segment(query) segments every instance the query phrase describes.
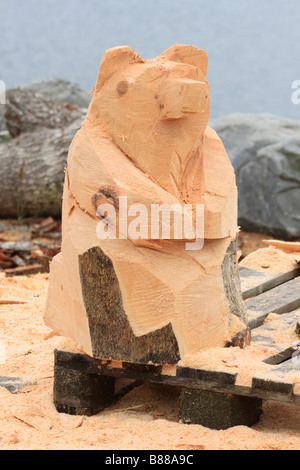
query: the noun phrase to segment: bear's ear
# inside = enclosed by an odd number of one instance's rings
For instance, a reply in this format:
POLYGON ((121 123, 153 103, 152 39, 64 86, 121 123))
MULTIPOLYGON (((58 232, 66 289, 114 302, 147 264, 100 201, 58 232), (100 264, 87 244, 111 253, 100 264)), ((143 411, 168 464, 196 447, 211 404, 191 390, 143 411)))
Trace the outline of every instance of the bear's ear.
POLYGON ((96 91, 100 89, 107 80, 112 77, 114 73, 121 69, 128 64, 134 61, 144 61, 128 46, 119 46, 121 47, 116 47, 106 50, 103 54, 100 66, 99 73, 96 86, 96 91))
POLYGON ((183 45, 179 44, 175 44, 157 57, 162 58, 171 61, 184 63, 192 65, 199 68, 206 77, 207 72, 208 62, 208 57, 205 51, 193 46, 183 45))

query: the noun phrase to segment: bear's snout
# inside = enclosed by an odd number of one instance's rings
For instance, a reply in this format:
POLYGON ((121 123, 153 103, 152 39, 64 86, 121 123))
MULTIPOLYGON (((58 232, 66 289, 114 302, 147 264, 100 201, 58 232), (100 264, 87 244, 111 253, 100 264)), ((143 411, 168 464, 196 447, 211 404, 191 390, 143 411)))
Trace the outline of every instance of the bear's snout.
POLYGON ((171 78, 166 80, 160 91, 158 100, 160 112, 160 119, 177 119, 189 116, 192 113, 202 113, 207 109, 209 98, 208 83, 186 78, 176 79, 171 78))

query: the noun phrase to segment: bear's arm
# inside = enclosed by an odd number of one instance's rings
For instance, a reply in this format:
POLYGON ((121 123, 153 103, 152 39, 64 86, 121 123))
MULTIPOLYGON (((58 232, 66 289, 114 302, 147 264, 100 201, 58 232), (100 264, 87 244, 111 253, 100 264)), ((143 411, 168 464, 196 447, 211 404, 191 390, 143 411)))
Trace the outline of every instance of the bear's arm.
POLYGON ((234 170, 221 140, 213 129, 207 127, 203 137, 202 156, 201 185, 201 199, 204 205, 204 211, 205 217, 204 221, 205 233, 205 238, 210 239, 218 239, 233 236, 238 232, 237 221, 237 191, 234 170))
POLYGON ((87 212, 96 215, 95 203, 95 195, 102 191, 109 196, 109 194, 117 196, 126 196, 128 205, 137 204, 143 204, 149 209, 152 204, 179 204, 180 202, 176 197, 166 191, 134 165, 130 159, 108 138, 96 132, 96 130, 83 125, 74 138, 70 148, 68 159, 68 172, 69 192, 79 205, 87 212))

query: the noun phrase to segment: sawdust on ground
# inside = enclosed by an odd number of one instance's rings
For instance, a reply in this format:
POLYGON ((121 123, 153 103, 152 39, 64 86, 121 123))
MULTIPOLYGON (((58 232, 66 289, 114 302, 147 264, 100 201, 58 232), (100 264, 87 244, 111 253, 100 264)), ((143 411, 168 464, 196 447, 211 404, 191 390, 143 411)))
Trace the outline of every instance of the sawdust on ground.
POLYGON ((258 250, 251 253, 245 258, 239 264, 250 269, 254 269, 258 271, 270 273, 282 273, 290 271, 299 268, 298 253, 286 253, 280 250, 270 246, 271 247, 258 249, 258 250))
MULTIPOLYGON (((145 384, 133 390, 122 398, 119 402, 94 417, 81 417, 58 414, 53 404, 53 352, 55 348, 81 352, 80 347, 70 340, 51 335, 51 331, 45 326, 42 319, 48 284, 48 274, 6 278, 0 274, 0 298, 6 300, 15 300, 27 302, 23 304, 0 305, 0 339, 6 346, 6 362, 0 366, 0 375, 19 377, 31 383, 14 395, 0 386, 0 448, 17 450, 24 449, 107 449, 113 450, 148 449, 184 450, 189 449, 260 449, 264 450, 291 449, 298 450, 300 446, 300 406, 273 402, 265 402, 263 414, 259 423, 251 428, 240 426, 220 431, 211 430, 199 425, 186 425, 178 422, 178 389, 158 384, 145 384)), ((227 361, 227 366, 237 365, 243 355, 237 350, 234 365, 227 361)), ((250 349, 247 353, 250 362, 252 353, 250 349)))

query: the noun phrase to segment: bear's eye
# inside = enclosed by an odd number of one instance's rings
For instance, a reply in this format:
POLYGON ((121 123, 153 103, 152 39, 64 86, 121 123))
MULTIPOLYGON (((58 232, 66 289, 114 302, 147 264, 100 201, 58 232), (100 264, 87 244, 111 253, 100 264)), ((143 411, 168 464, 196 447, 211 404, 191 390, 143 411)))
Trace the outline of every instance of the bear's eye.
POLYGON ((121 81, 117 84, 116 91, 117 91, 119 95, 125 95, 128 90, 128 82, 126 81, 121 81))

